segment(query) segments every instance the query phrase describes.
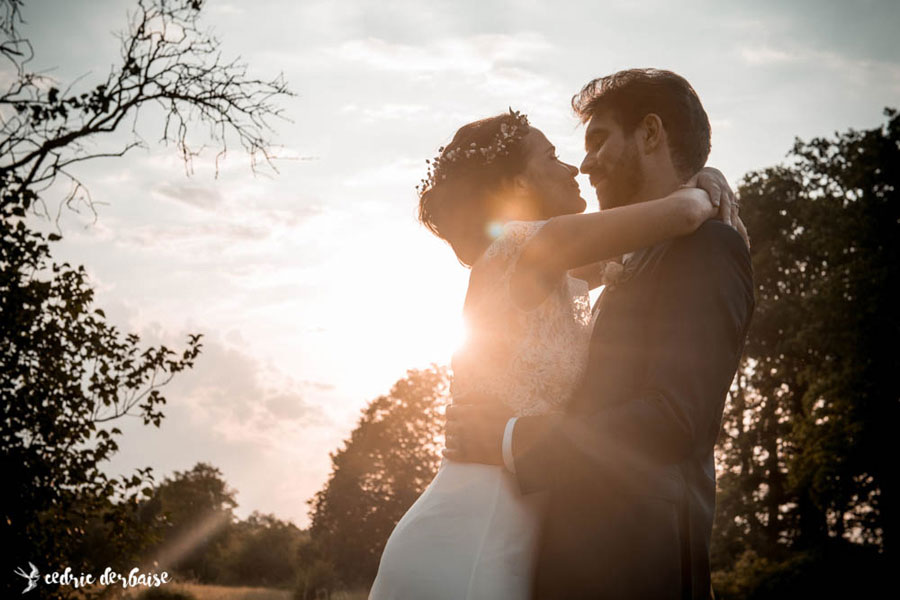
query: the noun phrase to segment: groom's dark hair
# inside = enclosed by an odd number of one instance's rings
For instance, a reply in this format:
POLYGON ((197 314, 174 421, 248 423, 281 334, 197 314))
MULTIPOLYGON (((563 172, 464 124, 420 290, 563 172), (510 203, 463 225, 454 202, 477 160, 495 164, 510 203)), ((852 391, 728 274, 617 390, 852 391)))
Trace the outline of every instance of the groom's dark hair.
POLYGON ((673 164, 678 173, 687 179, 704 166, 710 151, 710 126, 708 117, 697 94, 687 80, 673 72, 659 69, 646 68, 625 70, 589 81, 572 99, 572 107, 583 123, 587 123, 595 113, 601 110, 610 110, 627 132, 632 132, 647 114, 653 113, 659 116, 667 132, 673 164))

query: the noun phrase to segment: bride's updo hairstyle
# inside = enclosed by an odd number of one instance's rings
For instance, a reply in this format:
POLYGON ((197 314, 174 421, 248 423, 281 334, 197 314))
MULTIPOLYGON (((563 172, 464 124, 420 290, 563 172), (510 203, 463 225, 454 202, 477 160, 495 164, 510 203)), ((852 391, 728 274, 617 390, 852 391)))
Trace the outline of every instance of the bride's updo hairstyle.
POLYGON ((510 112, 470 123, 460 128, 446 147, 441 147, 437 158, 427 161, 430 165, 428 175, 417 188, 419 197, 418 220, 433 233, 450 244, 460 262, 470 267, 492 241, 491 220, 498 216, 498 193, 504 184, 525 170, 525 160, 522 139, 529 130, 527 117, 510 109, 510 112))

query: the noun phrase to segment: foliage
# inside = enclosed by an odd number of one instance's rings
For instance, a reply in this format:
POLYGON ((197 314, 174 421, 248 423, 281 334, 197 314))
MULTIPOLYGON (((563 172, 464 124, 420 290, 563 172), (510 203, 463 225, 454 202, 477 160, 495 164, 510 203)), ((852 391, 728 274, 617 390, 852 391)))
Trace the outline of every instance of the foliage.
POLYGON ((335 566, 330 562, 321 558, 316 558, 311 561, 304 563, 299 572, 294 591, 292 596, 293 600, 315 600, 322 597, 330 597, 331 591, 337 587, 338 578, 335 566))
POLYGON ((146 553, 159 570, 168 570, 177 574, 177 579, 229 585, 273 587, 290 587, 294 585, 301 560, 301 547, 308 539, 308 534, 292 524, 279 520, 275 516, 254 512, 245 520, 236 520, 232 510, 236 507, 235 490, 230 489, 218 468, 200 461, 189 471, 177 471, 154 488, 150 497, 140 505, 140 513, 145 520, 155 523, 161 535, 158 543, 146 553))
POLYGON ((219 579, 220 583, 270 587, 292 587, 298 575, 298 567, 300 563, 300 547, 308 538, 308 534, 291 523, 282 521, 273 516, 254 512, 246 520, 237 522, 230 530, 226 547, 222 553, 222 574, 219 579))
POLYGON ((110 423, 128 414, 139 416, 145 424, 159 425, 165 400, 159 389, 175 374, 192 366, 201 349, 200 335, 191 336, 186 349, 178 353, 164 346, 140 349, 138 335, 123 335, 106 321, 102 310, 93 307, 93 293, 84 268, 51 262, 48 239, 26 227, 24 214, 35 196, 11 184, 8 172, 0 183, 0 223, 3 227, 0 242, 0 426, 0 459, 6 484, 17 493, 4 496, 2 520, 3 539, 26 554, 20 558, 46 566, 69 566, 89 572, 91 555, 97 556, 96 550, 86 546, 88 526, 102 538, 115 559, 108 566, 123 566, 151 535, 137 513, 138 492, 152 480, 149 469, 141 469, 134 476, 110 479, 100 468, 118 448, 116 438, 122 432, 110 423))
POLYGON ((795 143, 789 164, 748 174, 739 189, 745 221, 753 237, 752 253, 758 303, 741 368, 726 411, 719 447, 720 487, 713 561, 721 573, 757 573, 734 598, 767 581, 787 579, 773 574, 809 571, 828 581, 829 565, 849 560, 871 567, 896 554, 896 471, 884 445, 900 416, 899 354, 893 348, 900 333, 898 281, 900 277, 900 170, 900 116, 888 108, 884 127, 795 143))
POLYGON ((368 585, 374 578, 383 548, 395 524, 430 482, 439 467, 442 426, 440 411, 449 401, 449 374, 446 368, 433 366, 427 369, 409 371, 406 377, 396 382, 388 395, 378 397, 365 408, 357 425, 341 449, 331 455, 333 470, 326 485, 311 501, 311 547, 308 551, 313 559, 323 561, 319 568, 324 571, 333 566, 337 580, 347 586, 368 585))

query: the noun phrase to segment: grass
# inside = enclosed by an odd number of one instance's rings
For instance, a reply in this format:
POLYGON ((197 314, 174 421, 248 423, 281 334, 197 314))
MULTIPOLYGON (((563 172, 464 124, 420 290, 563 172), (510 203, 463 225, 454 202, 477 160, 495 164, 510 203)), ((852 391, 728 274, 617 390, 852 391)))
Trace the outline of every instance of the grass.
MULTIPOLYGON (((185 583, 170 583, 161 587, 166 590, 190 593, 197 600, 291 600, 292 592, 288 590, 281 590, 268 588, 246 587, 238 587, 185 583)), ((337 592, 331 595, 331 600, 366 600, 368 594, 366 590, 358 590, 349 592, 337 592)), ((140 590, 136 588, 134 592, 124 596, 129 600, 140 600, 140 590)))
POLYGON ((198 600, 291 600, 291 591, 266 588, 221 586, 185 583, 173 583, 164 586, 168 589, 186 592, 193 595, 198 600))

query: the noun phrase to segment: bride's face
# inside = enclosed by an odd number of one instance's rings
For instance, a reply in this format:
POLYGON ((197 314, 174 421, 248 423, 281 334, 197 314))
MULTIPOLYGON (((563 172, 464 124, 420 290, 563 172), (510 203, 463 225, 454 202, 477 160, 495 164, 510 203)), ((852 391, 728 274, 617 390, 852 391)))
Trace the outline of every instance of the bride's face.
POLYGON ((522 140, 526 162, 524 171, 519 176, 529 195, 539 207, 540 218, 544 219, 566 214, 580 213, 586 209, 586 203, 580 194, 580 189, 575 178, 579 172, 577 167, 563 162, 557 156, 555 147, 551 144, 540 130, 532 127, 522 140))

